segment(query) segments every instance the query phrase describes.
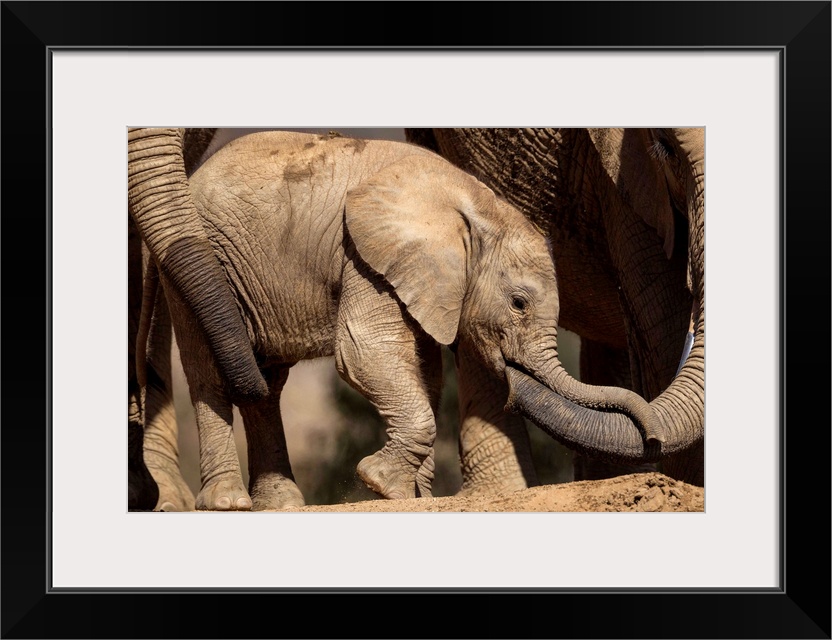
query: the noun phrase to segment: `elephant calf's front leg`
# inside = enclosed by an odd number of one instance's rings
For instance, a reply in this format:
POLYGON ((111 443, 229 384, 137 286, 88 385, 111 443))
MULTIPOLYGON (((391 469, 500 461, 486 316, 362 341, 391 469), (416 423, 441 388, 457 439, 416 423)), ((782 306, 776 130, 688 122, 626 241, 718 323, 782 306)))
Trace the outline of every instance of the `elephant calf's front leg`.
POLYGON ((460 436, 459 449, 462 468, 463 483, 459 495, 471 496, 492 495, 505 491, 514 491, 537 485, 538 481, 532 458, 528 431, 521 416, 506 412, 504 408, 508 393, 507 382, 499 379, 475 359, 470 348, 462 341, 457 350, 456 358, 460 415, 460 436))
POLYGON ((389 440, 380 451, 361 460, 357 468, 358 475, 371 490, 386 498, 397 499, 431 496, 431 486, 434 475, 434 443, 436 435, 435 413, 441 389, 441 353, 438 345, 425 335, 405 316, 397 301, 386 291, 377 291, 369 281, 358 278, 345 284, 339 313, 336 350, 336 362, 340 375, 372 403, 386 423, 389 440))
POLYGON ((251 510, 252 501, 243 483, 237 450, 233 435, 233 407, 214 364, 214 360, 202 333, 197 328, 196 320, 169 282, 165 281, 165 290, 180 350, 180 354, 196 416, 196 420, 199 434, 201 489, 194 504, 197 510, 251 510))
POLYGON ((210 401, 195 399, 195 405, 200 444, 201 489, 196 499, 196 510, 250 510, 253 505, 243 483, 238 455, 232 429, 233 414, 230 404, 220 412, 215 411, 210 401))

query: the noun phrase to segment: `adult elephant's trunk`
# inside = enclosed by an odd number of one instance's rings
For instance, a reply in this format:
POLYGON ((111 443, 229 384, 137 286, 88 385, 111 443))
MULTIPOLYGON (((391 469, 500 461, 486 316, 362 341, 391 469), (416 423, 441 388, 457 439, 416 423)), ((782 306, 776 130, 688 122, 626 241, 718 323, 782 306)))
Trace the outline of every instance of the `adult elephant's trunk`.
POLYGON ((207 338, 220 373, 228 386, 232 401, 239 405, 253 402, 268 395, 268 388, 258 366, 239 310, 222 268, 208 240, 191 196, 183 156, 183 130, 138 128, 128 131, 128 190, 130 211, 145 243, 161 269, 194 313, 207 338))
POLYGON ((659 461, 669 456, 683 452, 702 440, 704 432, 704 318, 700 313, 690 354, 678 375, 667 389, 649 405, 645 403, 648 420, 654 420, 653 428, 664 435, 664 442, 646 440, 646 427, 638 426, 641 421, 635 412, 624 407, 618 409, 608 402, 606 407, 595 406, 577 396, 567 383, 544 385, 518 369, 507 367, 506 374, 510 389, 507 409, 523 414, 563 444, 587 456, 621 464, 637 464, 659 461))
POLYGON ((644 414, 647 420, 655 420, 653 428, 665 436, 664 442, 647 439, 643 419, 632 410, 614 407, 611 403, 595 406, 574 392, 575 386, 560 373, 551 380, 536 380, 518 368, 507 367, 506 372, 510 390, 507 408, 523 414, 565 445, 591 457, 619 463, 634 464, 659 461, 702 443, 704 435, 704 263, 702 254, 704 247, 704 141, 702 129, 673 130, 673 143, 690 167, 689 175, 685 176, 690 234, 689 239, 688 272, 689 286, 695 301, 692 312, 693 342, 691 349, 677 375, 666 390, 649 404, 644 414))
POLYGON ((621 464, 637 464, 660 461, 669 456, 683 452, 702 440, 704 417, 704 318, 698 324, 691 353, 677 377, 665 391, 641 411, 653 422, 652 428, 663 435, 664 442, 647 439, 647 430, 636 412, 625 407, 618 408, 607 402, 607 407, 593 406, 575 395, 567 385, 553 385, 554 391, 518 369, 507 367, 506 374, 509 385, 509 398, 506 408, 523 414, 563 444, 587 456, 621 464))
POLYGON ((618 414, 628 417, 627 422, 646 441, 662 443, 666 440, 666 429, 646 400, 636 393, 621 387, 591 385, 582 383, 569 375, 558 358, 556 347, 548 345, 534 345, 527 348, 523 362, 506 361, 506 375, 510 391, 507 409, 524 414, 556 438, 568 444, 551 422, 559 426, 562 420, 559 402, 563 403, 575 414, 580 414, 585 420, 592 421, 591 415, 610 416, 618 414), (551 413, 558 419, 546 417, 551 413))

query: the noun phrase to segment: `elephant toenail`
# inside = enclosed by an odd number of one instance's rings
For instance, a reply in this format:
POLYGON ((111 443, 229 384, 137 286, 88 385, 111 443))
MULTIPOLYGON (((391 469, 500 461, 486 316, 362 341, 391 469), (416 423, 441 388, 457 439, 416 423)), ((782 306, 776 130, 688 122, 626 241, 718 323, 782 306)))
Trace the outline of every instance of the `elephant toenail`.
POLYGON ((249 509, 253 506, 251 502, 248 498, 242 497, 237 499, 236 506, 241 509, 249 509))
POLYGON ((230 498, 224 496, 218 499, 216 503, 217 508, 222 509, 229 509, 231 505, 230 498))

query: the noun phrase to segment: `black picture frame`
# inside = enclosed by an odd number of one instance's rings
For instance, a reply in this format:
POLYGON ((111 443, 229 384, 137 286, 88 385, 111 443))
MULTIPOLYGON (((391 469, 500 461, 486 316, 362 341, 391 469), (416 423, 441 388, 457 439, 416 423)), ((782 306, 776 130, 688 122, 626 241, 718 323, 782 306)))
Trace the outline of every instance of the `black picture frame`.
MULTIPOLYGON (((2 417, 2 638, 197 637, 423 637, 722 638, 830 638, 830 460, 829 369, 830 339, 830 1, 818 2, 492 2, 485 3, 151 2, 2 2, 2 225, 2 300, 3 304, 2 417), (143 47, 413 48, 464 48, 586 48, 659 50, 678 47, 712 50, 766 49, 779 51, 782 83, 781 107, 780 344, 762 348, 780 349, 782 490, 780 588, 772 590, 578 591, 330 590, 284 593, 212 590, 204 593, 50 593, 48 553, 50 462, 47 452, 51 380, 49 258, 50 254, 49 127, 50 51, 64 47, 95 49, 143 47), (821 511, 804 508, 802 498, 808 493, 821 511), (275 28, 279 25, 309 25, 307 29, 275 28), (386 27, 382 32, 373 27, 380 16, 386 27)), ((95 506, 95 487, 79 487, 79 516, 95 506)), ((673 561, 645 554, 645 563, 673 561)))

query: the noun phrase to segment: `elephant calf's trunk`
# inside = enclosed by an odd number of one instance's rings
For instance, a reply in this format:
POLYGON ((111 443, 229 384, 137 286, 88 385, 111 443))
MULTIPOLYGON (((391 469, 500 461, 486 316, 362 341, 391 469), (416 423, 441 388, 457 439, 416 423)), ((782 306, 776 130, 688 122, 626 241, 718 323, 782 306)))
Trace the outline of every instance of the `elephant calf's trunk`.
POLYGON ((519 370, 506 368, 510 396, 505 409, 523 414, 561 443, 582 454, 622 464, 653 462, 660 460, 664 454, 662 444, 654 439, 643 437, 625 413, 614 413, 587 408, 565 398, 519 370), (602 439, 608 445, 601 453, 596 443, 602 439))
MULTIPOLYGON (((604 413, 622 413, 631 418, 642 431, 645 441, 665 442, 665 432, 657 416, 646 400, 634 392, 620 387, 598 386, 585 384, 571 377, 556 359, 541 381, 543 387, 580 407, 604 413)), ((524 374, 521 368, 517 367, 515 373, 524 374)), ((520 377, 516 375, 512 378, 517 381, 520 377)))

